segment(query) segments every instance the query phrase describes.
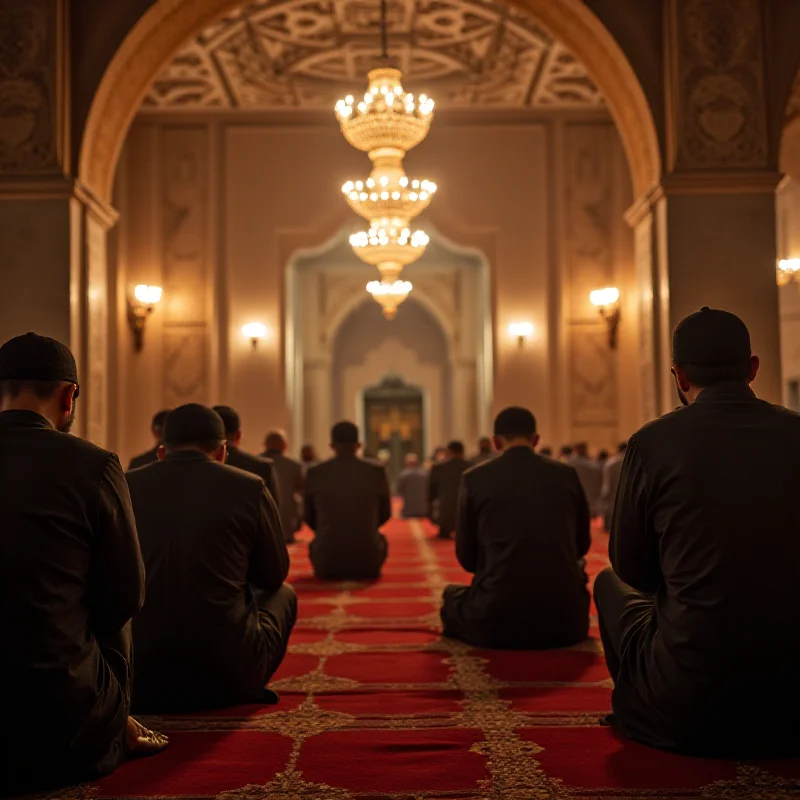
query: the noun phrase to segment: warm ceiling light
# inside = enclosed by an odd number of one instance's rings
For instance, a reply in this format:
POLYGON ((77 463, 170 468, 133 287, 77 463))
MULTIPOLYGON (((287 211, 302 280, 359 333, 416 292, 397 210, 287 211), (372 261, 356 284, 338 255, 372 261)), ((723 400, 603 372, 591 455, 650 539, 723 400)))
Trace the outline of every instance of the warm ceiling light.
POLYGON ((253 349, 257 348, 259 342, 267 337, 268 331, 267 326, 259 322, 251 322, 242 326, 242 335, 251 342, 253 349))
POLYGON ((615 287, 607 287, 590 292, 590 302, 597 308, 600 315, 606 321, 608 328, 608 336, 609 346, 612 350, 616 349, 617 343, 617 333, 620 320, 620 310, 619 305, 620 291, 615 287))
POLYGON ((382 307, 384 316, 389 320, 394 319, 397 313, 398 306, 406 300, 413 287, 411 282, 397 280, 391 283, 384 281, 373 281, 367 284, 367 290, 382 307))
POLYGON ((162 287, 156 286, 151 286, 142 284, 134 287, 134 296, 135 300, 144 305, 151 306, 158 304, 162 297, 162 287))

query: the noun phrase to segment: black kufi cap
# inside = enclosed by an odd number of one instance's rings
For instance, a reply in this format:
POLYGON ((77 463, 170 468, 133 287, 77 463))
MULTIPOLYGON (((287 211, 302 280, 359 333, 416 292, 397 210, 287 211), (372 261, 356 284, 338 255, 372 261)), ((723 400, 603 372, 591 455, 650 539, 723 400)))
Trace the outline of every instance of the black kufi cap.
POLYGON ((749 360, 752 354, 749 332, 743 321, 737 316, 727 311, 705 307, 686 317, 676 327, 673 337, 673 364, 680 366, 725 367, 741 364, 749 360))
POLYGON ((199 404, 191 403, 179 407, 169 413, 166 421, 164 433, 164 444, 169 445, 185 445, 209 442, 222 441, 226 439, 225 426, 221 417, 212 409, 199 404))
POLYGON ((54 339, 36 334, 31 332, 11 339, 0 347, 0 381, 61 381, 78 385, 77 367, 73 354, 67 346, 54 339))

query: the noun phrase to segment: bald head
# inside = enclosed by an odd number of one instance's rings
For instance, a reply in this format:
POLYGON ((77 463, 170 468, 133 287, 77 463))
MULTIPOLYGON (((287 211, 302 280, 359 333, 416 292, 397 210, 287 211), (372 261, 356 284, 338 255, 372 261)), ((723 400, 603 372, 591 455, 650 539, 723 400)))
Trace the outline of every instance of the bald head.
POLYGON ((284 453, 287 447, 287 443, 285 435, 282 431, 274 430, 268 433, 265 439, 265 446, 267 451, 284 453))

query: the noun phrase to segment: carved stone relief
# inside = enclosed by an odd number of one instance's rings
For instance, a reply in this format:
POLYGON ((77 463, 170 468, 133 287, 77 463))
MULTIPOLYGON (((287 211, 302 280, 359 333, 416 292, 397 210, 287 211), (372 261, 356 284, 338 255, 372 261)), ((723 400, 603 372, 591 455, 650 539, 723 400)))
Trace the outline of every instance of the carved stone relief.
POLYGON ((162 203, 162 233, 161 244, 164 291, 165 332, 164 373, 165 402, 171 405, 192 400, 206 400, 209 390, 207 361, 209 344, 208 274, 206 252, 206 230, 208 214, 207 158, 208 134, 204 127, 176 127, 163 128, 161 147, 162 203))
POLYGON ((674 33, 677 83, 673 88, 678 114, 676 166, 682 168, 766 167, 768 163, 768 145, 764 83, 764 60, 763 33, 760 3, 756 0, 676 0, 676 29, 674 33))
POLYGON ((591 426, 617 427, 618 411, 615 366, 612 353, 608 347, 606 330, 587 300, 591 290, 611 284, 613 276, 612 164, 612 132, 609 126, 601 124, 572 124, 566 127, 566 227, 565 246, 566 274, 565 288, 568 294, 568 311, 570 420, 572 429, 591 426))
MULTIPOLYGON (((343 0, 334 4, 316 0, 262 1, 248 4, 200 33, 179 52, 153 83, 144 107, 175 108, 247 108, 303 107, 331 109, 336 99, 363 84, 367 71, 379 63, 379 4, 365 0, 343 0)), ((498 3, 469 0, 390 0, 388 10, 390 53, 395 63, 404 71, 408 85, 416 91, 429 91, 441 106, 546 107, 602 107, 603 99, 581 63, 526 15, 498 3)))
POLYGON ((12 175, 52 173, 58 171, 57 117, 59 112, 57 46, 59 0, 0 0, 0 174, 12 175))

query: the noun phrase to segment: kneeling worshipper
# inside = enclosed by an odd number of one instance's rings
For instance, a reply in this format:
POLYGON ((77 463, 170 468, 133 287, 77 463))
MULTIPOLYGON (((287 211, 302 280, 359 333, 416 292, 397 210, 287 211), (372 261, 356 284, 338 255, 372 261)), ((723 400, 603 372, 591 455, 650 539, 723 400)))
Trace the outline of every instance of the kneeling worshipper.
POLYGON ((459 498, 459 490, 463 473, 473 465, 464 457, 465 449, 461 441, 451 441, 447 446, 444 460, 434 464, 431 469, 430 474, 428 499, 429 509, 428 515, 430 520, 439 527, 438 538, 451 539, 456 527, 456 520, 459 498))
POLYGON ((704 308, 681 321, 673 335, 673 373, 683 407, 651 422, 633 435, 626 451, 611 525, 610 556, 612 566, 597 577, 594 591, 607 663, 614 682, 612 722, 628 737, 655 747, 697 755, 738 758, 796 756, 800 751, 800 685, 796 679, 800 656, 800 508, 800 415, 757 398, 750 386, 759 368, 745 323, 729 312, 704 308))
POLYGON ((289 559, 274 501, 260 478, 224 464, 226 452, 224 423, 218 414, 203 405, 187 404, 173 411, 167 419, 164 447, 159 451, 159 462, 128 474, 147 577, 147 602, 133 624, 136 679, 133 706, 154 713, 195 710, 249 702, 274 702, 274 694, 264 689, 285 655, 288 639, 296 619, 297 602, 294 590, 284 583, 289 570, 289 559))
POLYGON ((405 456, 404 463, 404 468, 400 473, 397 480, 396 494, 402 501, 402 507, 401 514, 404 519, 423 518, 427 516, 428 508, 428 494, 429 472, 420 462, 418 455, 411 453, 405 456))
POLYGON ((270 431, 265 440, 266 450, 261 457, 271 461, 277 485, 277 493, 274 497, 278 506, 283 532, 287 543, 295 543, 295 533, 301 528, 300 509, 304 484, 304 471, 301 463, 286 455, 287 443, 285 434, 280 431, 270 431))
POLYGON ((226 464, 261 477, 277 505, 280 491, 278 485, 277 476, 271 459, 250 454, 240 448, 242 437, 241 422, 239 414, 232 407, 219 405, 212 408, 222 419, 225 427, 227 451, 226 464))
POLYGON ((463 569, 475 574, 471 586, 447 586, 441 613, 445 635, 479 647, 513 649, 541 649, 571 646, 587 638, 589 622, 589 596, 583 558, 590 547, 590 521, 588 504, 575 469, 534 452, 538 439, 534 415, 526 408, 510 407, 499 413, 494 424, 494 442, 501 455, 463 474, 455 551, 463 569))
POLYGON ((312 468, 307 473, 305 491, 305 521, 315 534, 309 548, 309 555, 316 577, 326 580, 375 580, 379 578, 388 550, 386 537, 378 531, 391 517, 391 500, 385 467, 358 458, 360 447, 358 428, 351 422, 341 422, 332 427, 331 444, 335 457, 312 468))
POLYGON ((129 716, 131 689, 131 653, 130 618, 140 610, 144 596, 144 572, 128 489, 117 456, 67 433, 73 424, 79 388, 75 360, 67 347, 55 340, 29 333, 6 342, 0 349, 0 585, 0 637, 5 644, 0 659, 0 682, 4 690, 0 730, 0 796, 53 788, 111 773, 126 758, 158 752, 168 744, 166 738, 144 728, 129 716))

